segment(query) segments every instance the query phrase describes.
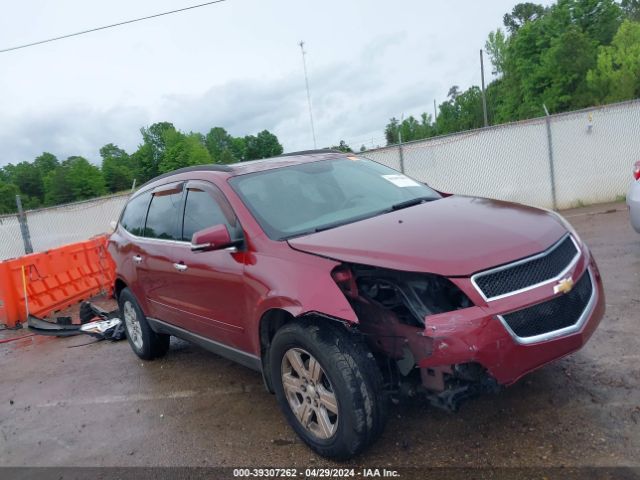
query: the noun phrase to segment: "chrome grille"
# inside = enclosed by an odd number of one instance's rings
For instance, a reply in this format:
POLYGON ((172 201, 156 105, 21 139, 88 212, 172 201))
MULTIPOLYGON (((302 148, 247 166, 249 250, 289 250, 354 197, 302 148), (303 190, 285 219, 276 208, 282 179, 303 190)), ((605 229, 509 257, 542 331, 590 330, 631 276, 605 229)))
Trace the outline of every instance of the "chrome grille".
POLYGON ((579 255, 578 248, 570 235, 566 236, 544 252, 495 269, 479 273, 473 276, 472 280, 485 299, 490 300, 539 285, 556 278, 569 268, 577 259, 579 255))
POLYGON ((557 296, 552 299, 542 303, 517 311, 499 317, 512 333, 516 337, 523 343, 528 343, 541 340, 549 334, 568 332, 573 327, 579 327, 581 321, 588 312, 594 293, 594 288, 590 273, 587 270, 569 293, 557 296))

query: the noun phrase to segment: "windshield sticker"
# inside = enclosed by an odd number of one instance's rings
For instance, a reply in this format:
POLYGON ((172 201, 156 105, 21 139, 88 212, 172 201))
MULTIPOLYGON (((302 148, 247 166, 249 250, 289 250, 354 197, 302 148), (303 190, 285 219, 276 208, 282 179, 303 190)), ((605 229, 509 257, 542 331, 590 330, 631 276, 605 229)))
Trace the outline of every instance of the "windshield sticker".
POLYGON ((400 174, 395 174, 393 175, 383 175, 382 177, 386 180, 390 182, 399 187, 416 187, 421 185, 410 178, 400 174))

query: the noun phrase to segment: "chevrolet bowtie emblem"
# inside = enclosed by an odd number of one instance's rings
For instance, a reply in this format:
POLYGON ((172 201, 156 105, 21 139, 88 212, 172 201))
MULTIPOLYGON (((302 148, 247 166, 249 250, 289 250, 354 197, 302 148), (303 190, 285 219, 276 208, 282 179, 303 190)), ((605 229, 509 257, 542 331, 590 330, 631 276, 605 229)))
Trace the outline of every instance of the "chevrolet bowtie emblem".
POLYGON ((572 289, 574 285, 574 281, 570 276, 559 281, 554 287, 554 294, 563 293, 565 294, 570 292, 572 289))

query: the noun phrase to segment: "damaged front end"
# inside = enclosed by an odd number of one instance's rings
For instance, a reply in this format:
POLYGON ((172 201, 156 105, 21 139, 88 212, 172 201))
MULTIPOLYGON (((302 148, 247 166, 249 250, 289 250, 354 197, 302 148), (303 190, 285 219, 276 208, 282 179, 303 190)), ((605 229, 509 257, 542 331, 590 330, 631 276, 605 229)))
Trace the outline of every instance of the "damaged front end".
POLYGON ((433 405, 448 410, 456 410, 462 400, 483 391, 495 391, 498 387, 497 383, 480 363, 465 361, 456 364, 454 357, 447 363, 446 351, 449 346, 428 323, 429 317, 467 309, 477 309, 465 293, 449 279, 435 274, 398 271, 376 267, 351 264, 343 264, 332 271, 332 276, 350 303, 360 322, 359 329, 366 336, 368 344, 379 362, 388 387, 392 394, 414 396, 424 393, 433 405), (435 358, 443 360, 437 365, 432 364, 435 358))

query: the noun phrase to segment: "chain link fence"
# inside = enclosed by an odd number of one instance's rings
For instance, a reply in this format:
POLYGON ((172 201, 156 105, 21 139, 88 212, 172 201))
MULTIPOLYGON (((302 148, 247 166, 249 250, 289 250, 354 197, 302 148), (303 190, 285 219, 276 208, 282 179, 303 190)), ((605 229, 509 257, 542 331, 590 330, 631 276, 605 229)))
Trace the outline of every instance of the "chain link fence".
MULTIPOLYGON (((25 212, 26 224, 28 228, 30 241, 34 252, 40 252, 74 242, 86 240, 93 236, 108 232, 112 220, 117 220, 130 194, 121 194, 58 206, 25 212)), ((0 216, 0 261, 25 255, 25 243, 21 230, 19 214, 0 216)))
POLYGON ((631 180, 631 169, 634 162, 640 159, 640 100, 628 102, 509 124, 366 151, 362 155, 401 171, 442 191, 518 202, 542 207, 562 209, 588 204, 619 200, 625 195, 631 180))

